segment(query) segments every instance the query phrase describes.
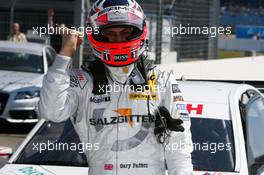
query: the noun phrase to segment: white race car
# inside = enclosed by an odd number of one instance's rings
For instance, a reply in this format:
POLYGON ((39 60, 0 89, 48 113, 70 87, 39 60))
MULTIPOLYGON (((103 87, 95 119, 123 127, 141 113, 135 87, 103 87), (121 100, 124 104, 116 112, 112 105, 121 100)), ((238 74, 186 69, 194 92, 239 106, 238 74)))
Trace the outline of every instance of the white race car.
MULTIPOLYGON (((194 151, 192 155, 195 175, 264 175, 264 139, 262 135, 264 132, 264 99, 261 93, 255 88, 251 86, 243 84, 220 83, 210 82, 180 82, 180 87, 183 92, 192 123, 191 131, 192 131, 194 151)), ((4 167, 0 171, 1 175, 23 175, 27 174, 36 175, 71 175, 73 174, 86 175, 88 171, 88 166, 84 152, 83 153, 84 146, 80 141, 72 125, 71 120, 61 123, 53 123, 42 119, 34 128, 26 138, 4 167)), ((168 149, 177 149, 175 145, 168 149)))
POLYGON ((33 43, 18 43, 6 41, 0 41, 0 119, 3 119, 9 122, 17 123, 24 122, 38 122, 38 117, 36 111, 36 106, 38 102, 39 98, 39 90, 41 86, 42 82, 43 75, 46 73, 48 68, 52 63, 55 58, 56 53, 50 46, 46 45, 39 44, 33 43))

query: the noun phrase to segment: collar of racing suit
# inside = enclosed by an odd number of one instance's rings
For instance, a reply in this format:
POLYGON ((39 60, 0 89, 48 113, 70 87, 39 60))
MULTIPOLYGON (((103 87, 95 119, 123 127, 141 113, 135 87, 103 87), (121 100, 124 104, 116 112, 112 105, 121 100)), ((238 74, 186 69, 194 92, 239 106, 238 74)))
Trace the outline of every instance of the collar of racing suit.
MULTIPOLYGON (((89 67, 82 66, 82 69, 91 73, 93 78, 93 84, 94 84, 92 93, 96 95, 104 95, 107 89, 102 90, 101 86, 107 88, 109 83, 107 77, 107 70, 105 66, 100 60, 97 60, 92 62, 87 66, 89 67)), ((135 68, 129 76, 130 81, 129 82, 130 85, 138 87, 138 86, 142 86, 147 85, 147 73, 155 67, 152 61, 150 60, 141 58, 136 64, 135 68)))

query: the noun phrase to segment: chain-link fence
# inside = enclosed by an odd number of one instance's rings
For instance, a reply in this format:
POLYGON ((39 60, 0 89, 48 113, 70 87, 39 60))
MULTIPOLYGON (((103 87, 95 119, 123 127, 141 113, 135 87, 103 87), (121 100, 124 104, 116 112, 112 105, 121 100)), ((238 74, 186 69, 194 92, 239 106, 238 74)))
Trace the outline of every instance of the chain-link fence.
POLYGON ((167 55, 171 56, 175 55, 175 61, 182 61, 206 59, 213 59, 217 58, 218 53, 217 52, 217 35, 212 37, 209 33, 207 34, 202 34, 198 29, 214 27, 218 27, 219 13, 219 0, 178 0, 172 1, 164 2, 163 7, 164 10, 163 23, 160 27, 162 31, 162 41, 156 39, 157 25, 157 18, 155 10, 150 9, 157 9, 157 5, 148 5, 147 14, 149 30, 149 37, 151 45, 150 50, 151 52, 155 52, 155 50, 160 44, 162 47, 162 59, 167 55), (191 27, 197 28, 197 32, 191 32, 191 27), (177 54, 169 54, 175 52, 177 54), (188 30, 190 31, 188 34, 188 30))
POLYGON ((66 25, 73 26, 73 1, 66 1, 66 3, 60 0, 54 1, 50 0, 44 1, 46 0, 11 0, 9 1, 0 1, 0 39, 3 40, 7 39, 10 33, 11 11, 12 5, 14 5, 13 16, 13 21, 20 23, 20 30, 25 33, 29 30, 33 30, 33 27, 43 26, 47 26, 48 21, 48 17, 47 12, 49 8, 54 8, 55 12, 54 19, 54 23, 65 23, 66 25))
MULTIPOLYGON (((139 4, 141 4, 147 16, 147 23, 149 28, 150 54, 153 57, 161 52, 161 59, 165 59, 167 56, 176 61, 184 61, 202 59, 212 59, 217 58, 217 37, 210 37, 209 35, 199 34, 176 34, 172 36, 177 28, 181 26, 190 27, 205 27, 218 26, 219 12, 219 0, 149 0, 138 0, 139 4), (157 13, 159 17, 163 17, 162 26, 159 20, 157 26, 157 13), (157 34, 160 30, 162 35, 161 39, 157 40, 157 34), (161 9, 163 16, 160 16, 158 9, 161 9), (161 51, 156 50, 157 47, 161 47, 161 51), (163 6, 159 8, 159 2, 163 6)), ((47 13, 48 8, 54 8, 55 13, 54 18, 54 23, 63 23, 67 26, 73 26, 74 22, 74 3, 81 2, 76 0, 16 0, 13 12, 14 20, 20 23, 21 31, 25 33, 34 27, 47 25, 48 18, 47 13)), ((10 24, 11 8, 13 0, 9 2, 1 1, 0 4, 0 40, 6 40, 10 32, 10 24)), ((87 55, 89 52, 86 46, 83 54, 87 55)))
POLYGON ((48 23, 48 8, 54 8, 55 13, 53 19, 54 25, 63 23, 67 26, 73 26, 73 1, 69 1, 60 3, 62 1, 55 1, 33 0, 11 0, 9 1, 0 1, 0 40, 7 40, 12 31, 12 22, 16 22, 19 23, 20 31, 26 34, 28 41, 33 42, 37 42, 50 44, 57 50, 56 48, 60 48, 60 44, 61 40, 54 40, 50 43, 51 40, 49 35, 43 35, 41 38, 37 35, 33 35, 35 29, 42 27, 47 27, 48 23))

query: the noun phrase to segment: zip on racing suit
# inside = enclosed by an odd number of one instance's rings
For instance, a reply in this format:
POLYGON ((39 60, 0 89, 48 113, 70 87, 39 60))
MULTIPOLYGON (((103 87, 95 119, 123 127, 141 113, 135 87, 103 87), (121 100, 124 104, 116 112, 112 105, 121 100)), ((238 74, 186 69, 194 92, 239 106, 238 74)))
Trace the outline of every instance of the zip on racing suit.
POLYGON ((149 89, 147 93, 134 90, 122 89, 125 85, 119 86, 117 91, 113 89, 117 85, 107 73, 106 76, 112 89, 104 94, 99 95, 93 94, 94 78, 90 71, 78 70, 70 71, 69 66, 71 62, 71 58, 57 54, 54 64, 49 69, 43 80, 43 85, 40 95, 39 110, 41 117, 54 122, 61 122, 71 118, 76 131, 83 143, 99 144, 99 150, 87 150, 86 154, 89 166, 89 175, 164 175, 166 163, 169 175, 187 175, 192 174, 192 165, 191 161, 192 143, 190 129, 190 120, 186 112, 185 104, 183 101, 182 94, 173 75, 167 72, 163 72, 155 68, 147 72, 149 89), (163 106, 167 108, 173 118, 179 118, 183 120, 184 132, 171 132, 164 149, 164 144, 158 143, 154 133, 155 122, 154 113, 158 106, 163 106))

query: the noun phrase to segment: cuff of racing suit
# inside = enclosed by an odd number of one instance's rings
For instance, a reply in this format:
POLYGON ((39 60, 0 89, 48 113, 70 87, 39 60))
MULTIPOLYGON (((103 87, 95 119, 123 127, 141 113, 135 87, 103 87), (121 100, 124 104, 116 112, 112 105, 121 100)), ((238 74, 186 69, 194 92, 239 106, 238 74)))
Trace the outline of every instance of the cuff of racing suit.
POLYGON ((68 72, 70 66, 72 61, 70 57, 65 56, 58 54, 57 54, 56 58, 53 64, 50 69, 55 70, 53 71, 64 73, 68 72))

